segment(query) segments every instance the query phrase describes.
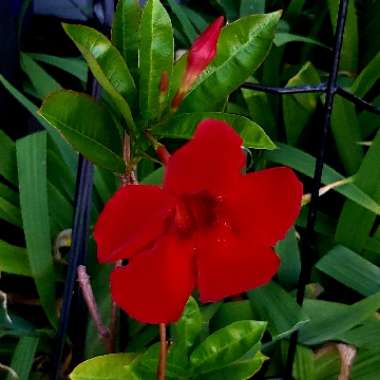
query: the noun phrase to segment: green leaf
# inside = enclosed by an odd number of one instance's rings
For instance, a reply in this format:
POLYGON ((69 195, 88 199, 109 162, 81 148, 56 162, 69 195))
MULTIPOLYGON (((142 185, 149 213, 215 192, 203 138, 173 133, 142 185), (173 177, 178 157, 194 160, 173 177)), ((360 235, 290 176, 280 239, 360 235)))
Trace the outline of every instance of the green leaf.
POLYGON ((0 175, 2 176, 14 185, 17 185, 17 173, 16 156, 15 143, 4 131, 0 130, 0 147, 1 145, 0 154, 0 175))
POLYGON ((266 323, 257 321, 237 321, 215 332, 207 337, 200 345, 195 348, 190 357, 191 369, 197 374, 204 374, 219 369, 223 368, 227 365, 236 361, 256 345, 258 345, 266 327, 266 323))
POLYGON ((219 380, 223 379, 228 380, 243 380, 250 379, 262 366, 262 365, 268 358, 259 352, 255 352, 254 354, 244 355, 243 357, 232 363, 227 364, 221 368, 195 377, 195 380, 219 380))
MULTIPOLYGON (((64 160, 71 170, 75 173, 76 163, 76 156, 74 152, 68 144, 64 140, 56 129, 50 126, 42 117, 37 114, 38 107, 34 104, 19 91, 9 82, 0 74, 0 81, 7 90, 11 93, 13 97, 23 105, 41 124, 49 133, 52 138, 54 142, 57 146, 64 160)), ((0 169, 1 167, 1 160, 0 161, 0 169)))
MULTIPOLYGON (((10 202, 6 199, 2 197, 1 190, 0 193, 0 219, 2 219, 16 226, 20 227, 22 226, 20 210, 19 207, 16 206, 10 202)), ((2 187, 1 182, 0 185, 2 187)))
POLYGON ((182 4, 182 8, 191 22, 196 28, 198 32, 202 32, 207 28, 208 24, 208 23, 205 19, 201 13, 197 12, 190 8, 182 4))
POLYGON ((273 42, 275 46, 279 47, 292 42, 300 42, 312 44, 322 47, 326 49, 330 49, 330 47, 312 38, 294 34, 281 32, 282 33, 276 33, 273 42))
POLYGON ((355 346, 359 348, 370 349, 376 349, 378 346, 378 339, 380 332, 380 320, 368 320, 362 325, 345 332, 338 336, 338 339, 355 346))
POLYGON ((280 283, 290 289, 296 288, 298 283, 299 276, 301 267, 300 260, 300 255, 296 236, 296 232, 294 228, 291 228, 285 238, 285 239, 277 243, 276 249, 276 253, 280 256, 281 260, 281 264, 277 274, 280 283))
MULTIPOLYGON (((39 341, 39 337, 32 337, 24 336, 26 337, 21 337, 19 341, 13 354, 12 359, 10 366, 18 375, 18 380, 28 380, 30 379, 29 375, 33 364, 39 341)), ((14 380, 11 374, 7 374, 6 380, 14 380)))
POLYGON ((242 89, 242 93, 248 109, 249 113, 251 119, 260 125, 269 136, 271 139, 276 138, 277 134, 277 127, 276 122, 273 111, 268 101, 267 94, 247 89, 242 89))
POLYGON ((181 114, 177 115, 170 119, 165 125, 156 127, 152 130, 153 133, 163 137, 189 139, 191 138, 199 122, 206 119, 212 119, 223 120, 230 124, 241 136, 244 144, 247 148, 266 149, 274 149, 275 145, 270 139, 259 125, 245 117, 239 115, 214 112, 193 112, 195 113, 181 114))
POLYGON ((140 79, 139 96, 141 112, 144 118, 150 120, 158 117, 165 104, 160 104, 160 82, 162 74, 166 72, 169 78, 171 77, 173 62, 174 47, 173 32, 170 18, 165 9, 162 5, 159 0, 149 0, 146 5, 143 12, 140 32, 141 36, 140 57, 140 79))
POLYGON ((86 63, 83 59, 74 57, 62 57, 45 54, 35 53, 28 53, 27 55, 34 60, 56 67, 72 75, 77 78, 83 82, 87 81, 88 72, 88 68, 86 63))
POLYGON ((21 53, 20 57, 21 61, 21 66, 23 70, 29 78, 40 99, 44 98, 51 93, 59 90, 63 87, 52 77, 38 64, 26 53, 21 53))
POLYGON ((275 30, 281 15, 281 11, 264 15, 253 15, 242 18, 230 24, 223 28, 218 42, 216 57, 206 70, 202 74, 187 95, 181 105, 179 111, 183 112, 206 111, 210 111, 215 110, 216 106, 222 101, 252 74, 260 65, 268 53, 271 45, 275 30))
POLYGON ((359 76, 355 80, 350 90, 358 96, 363 98, 375 84, 380 77, 379 67, 380 65, 380 51, 368 64, 361 72, 359 76))
POLYGON ((238 2, 234 0, 215 0, 215 1, 220 7, 224 12, 229 21, 234 20, 238 17, 238 2))
POLYGON ((331 128, 335 141, 338 153, 342 161, 342 163, 348 175, 352 175, 356 173, 359 168, 361 161, 363 158, 363 147, 357 143, 362 140, 362 134, 359 126, 354 104, 338 96, 337 95, 334 99, 333 109, 331 117, 331 128))
POLYGON ((234 322, 241 320, 251 320, 255 318, 252 311, 251 305, 249 300, 243 300, 241 301, 237 301, 223 302, 220 306, 215 314, 212 318, 210 322, 212 330, 217 330, 222 328, 234 322))
MULTIPOLYGON (((377 216, 355 203, 347 200, 344 205, 340 215, 336 231, 335 240, 340 243, 352 249, 356 252, 360 253, 364 247, 370 235, 371 230, 377 216), (360 221, 360 223, 353 223, 354 220, 360 221)), ((380 169, 379 165, 380 145, 380 130, 376 136, 363 160, 359 169, 355 177, 355 184, 362 190, 376 201, 380 201, 380 169)))
POLYGON ((261 13, 265 13, 265 10, 266 0, 254 0, 256 1, 248 0, 241 0, 240 3, 240 17, 243 17, 252 14, 261 13))
POLYGON ((296 349, 296 353, 295 358, 293 369, 293 375, 296 380, 315 380, 315 369, 314 354, 312 350, 304 346, 298 344, 296 349))
POLYGON ((284 290, 279 285, 272 281, 268 284, 258 288, 248 293, 251 304, 255 317, 268 322, 268 329, 272 336, 272 339, 281 339, 289 335, 300 328, 309 321, 308 317, 297 304, 294 298, 284 290))
POLYGON ((194 28, 187 15, 184 11, 182 5, 178 4, 175 0, 168 0, 168 3, 174 14, 175 14, 179 21, 181 25, 182 29, 190 43, 197 37, 197 33, 194 28))
MULTIPOLYGON (((305 175, 313 179, 315 163, 315 158, 307 153, 287 145, 279 143, 278 146, 279 149, 264 152, 264 158, 276 163, 288 166, 305 175)), ((380 205, 353 183, 349 183, 338 187, 334 189, 334 190, 363 207, 377 214, 380 214, 380 205)), ((327 184, 339 181, 344 179, 344 177, 333 169, 327 165, 324 165, 322 176, 322 183, 326 185, 327 184)))
POLYGON ((0 240, 0 272, 9 273, 24 276, 32 276, 27 254, 26 249, 12 245, 4 241, 0 240))
MULTIPOLYGON (((340 69, 343 70, 354 72, 357 70, 358 62, 358 50, 359 38, 358 23, 355 6, 353 1, 348 2, 347 18, 345 24, 345 28, 344 33, 342 50, 340 64, 340 69)), ((327 3, 330 15, 331 24, 333 28, 335 33, 337 21, 339 2, 339 0, 328 0, 327 3)))
POLYGON ((342 246, 336 246, 325 255, 323 257, 316 265, 318 269, 354 290, 365 296, 373 294, 380 291, 380 268, 369 261, 363 258, 354 252, 342 246))
POLYGON ((71 380, 121 380, 125 379, 132 380, 139 380, 137 377, 130 373, 126 366, 135 360, 136 356, 135 354, 127 353, 118 353, 114 354, 111 354, 95 357, 81 363, 73 370, 69 376, 71 380))
POLYGON ((111 115, 104 106, 96 102, 89 96, 71 91, 60 91, 46 98, 38 113, 49 123, 60 131, 74 148, 80 152, 87 158, 96 164, 112 171, 123 173, 125 169, 125 165, 121 157, 122 144, 120 134, 114 120, 111 115), (91 123, 88 122, 88 115, 91 115, 91 123))
POLYGON ((134 129, 135 127, 130 108, 134 104, 136 93, 135 84, 126 63, 120 53, 104 35, 92 28, 83 25, 63 24, 64 29, 66 33, 72 40, 80 51, 87 62, 94 76, 102 87, 111 97, 119 111, 123 116, 129 128, 134 129))
POLYGON ((118 49, 122 55, 133 75, 136 79, 138 67, 138 51, 140 39, 139 30, 142 10, 139 4, 138 0, 119 0, 117 6, 113 21, 112 30, 112 42, 118 49))
POLYGON ((335 338, 345 332, 358 325, 376 312, 380 307, 380 291, 350 306, 338 304, 338 308, 331 302, 315 300, 305 300, 304 309, 311 319, 309 323, 304 326, 300 331, 299 336, 299 341, 304 344, 309 345, 315 345, 335 338))
POLYGON ((179 321, 173 324, 173 329, 175 344, 184 345, 187 350, 191 348, 194 344, 195 340, 199 335, 201 331, 202 327, 202 316, 198 305, 196 301, 193 297, 190 297, 188 301, 184 311, 179 321))
MULTIPOLYGON (((310 93, 311 94, 298 94, 283 96, 282 98, 284 122, 287 140, 290 145, 296 145, 303 131, 308 124, 317 107, 318 99, 319 95, 310 93)), ((301 86, 307 84, 320 84, 320 78, 317 71, 310 62, 307 62, 296 75, 289 80, 286 87, 292 87, 301 86)))
POLYGON ((52 256, 52 249, 50 239, 49 214, 48 205, 46 169, 47 139, 46 132, 40 132, 28 136, 17 141, 16 145, 21 209, 24 231, 30 266, 40 299, 43 308, 51 324, 56 327, 57 319, 55 304, 55 274, 52 256))

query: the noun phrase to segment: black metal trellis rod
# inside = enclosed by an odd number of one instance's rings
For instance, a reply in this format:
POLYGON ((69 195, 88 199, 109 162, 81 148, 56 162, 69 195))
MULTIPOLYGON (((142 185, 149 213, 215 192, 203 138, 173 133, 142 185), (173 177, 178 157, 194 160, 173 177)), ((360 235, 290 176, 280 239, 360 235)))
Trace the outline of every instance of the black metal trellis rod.
MULTIPOLYGON (((83 302, 76 283, 76 274, 78 265, 84 265, 86 260, 88 240, 90 224, 90 216, 92 199, 93 179, 93 164, 79 154, 77 172, 74 217, 72 233, 72 245, 69 254, 69 262, 65 282, 62 307, 59 324, 56 336, 56 340, 55 349, 53 354, 52 367, 50 380, 59 380, 61 370, 63 353, 73 305, 76 300, 76 306, 83 302)), ((109 31, 112 23, 114 4, 114 0, 101 0, 98 4, 100 5, 98 17, 104 33, 109 31)), ((89 75, 88 82, 88 92, 98 101, 101 95, 101 89, 99 85, 92 75, 89 75)), ((76 326, 79 338, 83 336, 83 326, 76 326)))

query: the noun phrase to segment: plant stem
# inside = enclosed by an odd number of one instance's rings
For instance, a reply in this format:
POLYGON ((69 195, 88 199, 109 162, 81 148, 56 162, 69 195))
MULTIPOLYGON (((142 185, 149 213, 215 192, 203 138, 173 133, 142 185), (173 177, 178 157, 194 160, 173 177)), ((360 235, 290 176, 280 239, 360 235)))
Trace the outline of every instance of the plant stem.
POLYGON ((160 351, 159 362, 157 372, 157 380, 165 380, 166 365, 167 357, 167 349, 166 330, 166 326, 164 323, 160 323, 159 325, 160 339, 160 351))
POLYGON ((77 269, 78 282, 82 291, 83 297, 88 308, 90 314, 94 322, 97 331, 101 339, 109 352, 112 352, 112 348, 109 329, 105 326, 101 318, 96 302, 90 282, 90 278, 86 271, 86 267, 83 265, 79 265, 77 269))

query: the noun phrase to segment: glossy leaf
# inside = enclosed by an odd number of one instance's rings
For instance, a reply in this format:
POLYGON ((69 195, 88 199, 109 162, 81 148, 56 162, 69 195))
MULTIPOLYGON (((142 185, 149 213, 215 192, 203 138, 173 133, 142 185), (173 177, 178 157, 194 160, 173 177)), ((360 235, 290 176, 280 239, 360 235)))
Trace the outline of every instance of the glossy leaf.
POLYGON ((314 300, 306 300, 304 307, 305 311, 311 319, 309 323, 304 326, 300 331, 299 336, 299 341, 304 344, 309 345, 319 344, 326 341, 331 340, 343 333, 358 325, 376 312, 380 307, 380 291, 352 305, 338 305, 338 308, 332 303, 324 301, 314 300))
MULTIPOLYGON (((20 338, 18 343, 13 354, 12 359, 10 366, 18 375, 18 380, 30 380, 30 374, 35 357, 39 341, 39 337, 32 337, 26 336, 20 338)), ((15 380, 9 373, 5 380, 15 380)))
POLYGON ((294 298, 284 290, 279 285, 272 281, 273 282, 249 292, 248 294, 255 317, 268 322, 268 329, 272 336, 272 339, 280 339, 289 335, 294 331, 298 330, 309 321, 308 317, 297 304, 294 298))
POLYGON ((195 348, 190 357, 191 367, 195 374, 204 374, 224 367, 240 358, 251 349, 258 344, 265 330, 266 326, 266 322, 250 321, 237 321, 215 332, 207 337, 199 346, 195 348))
POLYGON ((115 354, 111 354, 95 357, 81 363, 73 370, 69 376, 71 380, 120 380, 124 379, 133 380, 140 380, 136 377, 125 367, 136 358, 136 354, 124 353, 117 353, 115 354))
POLYGON ((250 302, 249 300, 241 300, 237 301, 223 302, 220 306, 211 320, 210 323, 212 331, 220 329, 234 322, 241 320, 253 320, 254 318, 250 302))
MULTIPOLYGON (((319 95, 310 93, 311 94, 298 94, 283 96, 282 98, 284 121, 285 129, 288 143, 292 145, 296 145, 303 131, 308 124, 312 116, 316 109, 319 95)), ((289 80, 286 87, 292 87, 301 86, 307 84, 320 84, 320 78, 317 71, 310 62, 307 62, 296 75, 289 80)))
POLYGON ((230 24, 223 28, 217 46, 217 54, 215 58, 191 89, 181 105, 179 110, 180 112, 209 111, 215 110, 216 106, 222 101, 254 72, 261 64, 268 52, 271 45, 275 29, 281 15, 280 11, 264 15, 253 15, 242 18, 230 24))
POLYGON ((35 89, 40 99, 44 98, 51 93, 57 91, 61 89, 61 85, 51 76, 38 64, 26 53, 21 53, 21 66, 23 70, 29 78, 35 89))
POLYGON ((174 47, 173 32, 170 18, 165 9, 162 5, 159 0, 149 0, 146 5, 143 12, 140 31, 141 37, 140 62, 140 79, 139 96, 141 112, 144 118, 149 120, 157 118, 165 105, 160 105, 160 82, 162 74, 166 72, 169 78, 171 77, 173 62, 174 47))
POLYGON ((268 358, 259 352, 257 352, 252 355, 244 355, 243 357, 232 363, 227 364, 223 367, 219 369, 209 372, 195 376, 194 380, 243 380, 250 379, 262 366, 262 365, 268 358))
MULTIPOLYGON (((345 203, 339 218, 335 236, 336 241, 352 249, 356 252, 360 253, 364 247, 369 237, 373 225, 375 221, 375 215, 352 201, 347 200, 345 203), (359 223, 353 223, 353 219, 361 222, 359 223)), ((380 151, 380 132, 378 132, 361 164, 361 165, 355 177, 355 182, 359 188, 378 202, 380 201, 380 185, 379 187, 380 175, 379 159, 380 151)))
MULTIPOLYGON (((264 152, 264 157, 270 161, 280 164, 288 166, 305 175, 313 179, 315 163, 315 158, 310 155, 309 154, 295 148, 284 144, 278 144, 279 149, 264 152)), ((334 190, 363 207, 377 214, 380 214, 380 205, 353 183, 348 183, 348 184, 335 188, 334 190)), ((325 184, 333 183, 344 179, 344 177, 332 168, 325 164, 322 176, 322 183, 325 184)))
POLYGON ((130 108, 135 102, 136 91, 135 84, 126 63, 120 53, 104 35, 92 28, 83 25, 63 24, 64 29, 67 35, 71 38, 86 60, 94 76, 102 87, 111 97, 119 111, 123 116, 129 128, 134 129, 134 122, 132 117, 130 108))
POLYGON ((274 149, 275 145, 270 139, 259 125, 247 118, 241 115, 212 112, 193 112, 195 113, 184 114, 180 114, 170 119, 165 125, 157 127, 152 130, 153 133, 163 137, 189 139, 191 138, 199 122, 209 118, 223 120, 230 124, 241 136, 244 144, 247 148, 266 149, 274 149))
POLYGON ((120 173, 124 172, 125 165, 121 157, 122 143, 119 131, 113 119, 105 107, 95 101, 89 96, 71 91, 60 91, 46 98, 39 112, 44 119, 61 132, 74 148, 80 152, 87 158, 96 164, 112 171, 120 173), (88 122, 88 115, 91 115, 91 123, 88 122))
POLYGON ((136 79, 138 66, 138 51, 140 39, 139 29, 142 11, 141 7, 138 0, 119 0, 114 17, 112 28, 112 42, 118 49, 122 55, 133 75, 136 79))
POLYGON ((32 273, 30 267, 26 250, 23 248, 12 245, 4 241, 0 240, 0 272, 2 272, 24 276, 32 276, 32 273))
POLYGON ((176 322, 173 326, 173 330, 175 342, 177 344, 183 343, 186 349, 190 349, 193 345, 196 339, 199 335, 202 328, 202 316, 198 305, 196 301, 193 297, 190 297, 187 303, 184 311, 179 321, 176 322))
POLYGON ((354 252, 342 246, 336 246, 326 254, 322 258, 316 265, 317 268, 331 277, 365 296, 373 294, 380 291, 380 268, 369 261, 363 258, 354 252))
POLYGON ((47 187, 46 170, 46 159, 47 149, 46 144, 47 136, 45 132, 40 132, 28 136, 17 141, 16 145, 21 209, 23 225, 30 267, 35 282, 42 306, 51 324, 55 326, 57 322, 57 318, 55 304, 55 275, 52 256, 52 250, 50 238, 50 232, 47 187))

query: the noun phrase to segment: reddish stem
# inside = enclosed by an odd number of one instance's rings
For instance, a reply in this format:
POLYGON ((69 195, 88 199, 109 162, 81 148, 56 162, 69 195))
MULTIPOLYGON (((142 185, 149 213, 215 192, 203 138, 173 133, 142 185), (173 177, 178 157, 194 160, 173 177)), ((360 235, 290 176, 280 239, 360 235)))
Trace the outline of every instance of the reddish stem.
POLYGON ((165 380, 166 365, 167 359, 167 349, 168 347, 166 337, 166 326, 164 323, 160 323, 162 324, 159 324, 160 338, 160 351, 159 362, 157 372, 157 380, 165 380))
POLYGON ((77 269, 78 282, 79 282, 85 302, 88 308, 90 314, 94 322, 97 331, 101 339, 109 352, 112 352, 112 349, 110 337, 110 332, 108 328, 104 324, 101 318, 96 302, 90 282, 90 278, 86 271, 86 267, 80 264, 77 269))

